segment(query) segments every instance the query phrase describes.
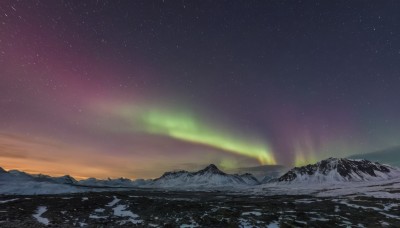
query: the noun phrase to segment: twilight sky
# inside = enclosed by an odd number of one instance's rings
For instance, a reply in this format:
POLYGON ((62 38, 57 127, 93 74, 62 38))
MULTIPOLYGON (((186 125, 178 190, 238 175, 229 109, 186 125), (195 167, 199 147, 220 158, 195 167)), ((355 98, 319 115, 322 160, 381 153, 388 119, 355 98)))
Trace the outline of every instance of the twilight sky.
POLYGON ((0 3, 0 167, 58 175, 68 173, 79 178, 91 176, 103 178, 108 177, 150 178, 172 169, 194 169, 209 163, 214 163, 226 169, 269 164, 301 165, 331 156, 340 157, 380 150, 400 145, 400 1, 394 1, 116 1, 5 1, 0 3))

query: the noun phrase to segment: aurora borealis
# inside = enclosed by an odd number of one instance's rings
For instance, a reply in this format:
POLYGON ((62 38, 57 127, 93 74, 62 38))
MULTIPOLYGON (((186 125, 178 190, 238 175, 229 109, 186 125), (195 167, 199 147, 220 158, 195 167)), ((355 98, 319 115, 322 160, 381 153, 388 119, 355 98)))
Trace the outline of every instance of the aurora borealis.
POLYGON ((141 129, 135 122, 139 122, 143 125, 142 130, 147 133, 165 135, 172 138, 189 142, 203 144, 223 150, 256 159, 262 164, 277 164, 271 152, 267 147, 267 146, 255 141, 253 137, 247 139, 231 137, 229 132, 220 132, 212 129, 214 128, 218 129, 215 124, 214 127, 207 126, 207 123, 199 121, 191 114, 180 112, 167 112, 159 109, 144 111, 147 108, 139 108, 139 113, 135 115, 135 111, 131 112, 129 110, 123 109, 122 114, 127 119, 133 121, 132 128, 135 129, 141 129))
POLYGON ((337 1, 333 2, 315 1, 217 1, 13 1, 0 3, 0 167, 59 175, 68 173, 77 177, 111 177, 150 178, 172 169, 192 169, 212 162, 226 169, 273 164, 289 166, 305 164, 329 157, 343 157, 383 150, 399 146, 400 130, 400 14, 400 3, 396 1, 337 1))

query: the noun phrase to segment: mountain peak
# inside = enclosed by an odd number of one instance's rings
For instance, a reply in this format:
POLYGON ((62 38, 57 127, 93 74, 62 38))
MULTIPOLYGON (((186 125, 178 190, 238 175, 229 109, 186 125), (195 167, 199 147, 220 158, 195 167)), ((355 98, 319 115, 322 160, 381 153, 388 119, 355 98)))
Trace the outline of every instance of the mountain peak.
POLYGON ((212 164, 209 165, 203 169, 195 173, 198 174, 202 174, 209 173, 213 174, 226 175, 226 173, 222 172, 216 165, 212 164))
POLYGON ((64 180, 66 182, 64 183, 68 183, 72 184, 77 182, 77 180, 71 176, 69 175, 66 175, 62 176, 56 179, 64 180))
POLYGON ((205 169, 208 170, 219 170, 217 166, 213 164, 208 165, 205 169))

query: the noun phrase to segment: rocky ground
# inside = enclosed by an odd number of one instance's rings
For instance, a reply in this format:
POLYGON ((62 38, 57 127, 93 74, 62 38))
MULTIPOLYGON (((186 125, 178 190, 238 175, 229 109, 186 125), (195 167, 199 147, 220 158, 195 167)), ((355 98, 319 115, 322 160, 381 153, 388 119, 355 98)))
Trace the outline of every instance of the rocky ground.
POLYGON ((130 227, 134 226, 145 227, 277 227, 337 227, 341 226, 378 227, 386 226, 391 227, 400 227, 400 200, 390 199, 378 199, 366 197, 318 198, 304 195, 300 196, 264 196, 237 194, 228 194, 224 192, 210 192, 143 190, 134 190, 130 191, 85 193, 61 195, 25 196, 0 196, 0 227, 41 227, 45 226, 54 227, 115 227, 123 226, 130 227))

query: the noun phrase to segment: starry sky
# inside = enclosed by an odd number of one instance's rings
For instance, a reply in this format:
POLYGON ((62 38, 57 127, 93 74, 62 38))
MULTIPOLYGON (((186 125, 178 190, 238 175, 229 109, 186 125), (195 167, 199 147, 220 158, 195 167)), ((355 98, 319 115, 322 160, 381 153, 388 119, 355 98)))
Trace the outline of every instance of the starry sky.
POLYGON ((329 157, 344 157, 400 146, 400 1, 171 1, 77 1, 46 0, 28 1, 21 0, 0 2, 0 167, 56 175, 68 173, 78 178, 93 177, 106 177, 153 178, 170 169, 194 169, 213 162, 224 169, 265 165, 302 165, 329 157))

